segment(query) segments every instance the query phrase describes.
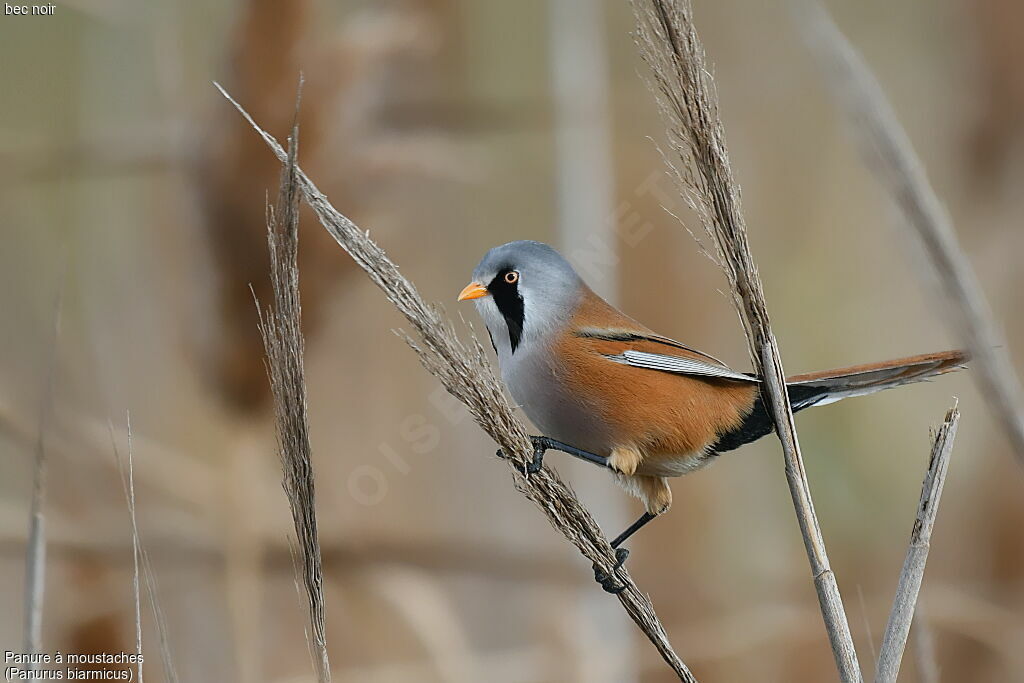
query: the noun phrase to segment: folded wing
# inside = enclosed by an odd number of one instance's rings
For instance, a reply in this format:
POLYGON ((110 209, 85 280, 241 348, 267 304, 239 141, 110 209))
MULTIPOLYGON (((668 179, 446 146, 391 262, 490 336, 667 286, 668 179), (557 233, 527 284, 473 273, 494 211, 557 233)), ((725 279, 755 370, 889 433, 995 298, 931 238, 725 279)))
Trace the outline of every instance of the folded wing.
POLYGON ((720 378, 756 384, 761 381, 751 376, 736 372, 725 366, 711 363, 697 358, 659 354, 650 352, 631 350, 626 350, 618 354, 604 355, 606 359, 635 367, 694 376, 720 378))

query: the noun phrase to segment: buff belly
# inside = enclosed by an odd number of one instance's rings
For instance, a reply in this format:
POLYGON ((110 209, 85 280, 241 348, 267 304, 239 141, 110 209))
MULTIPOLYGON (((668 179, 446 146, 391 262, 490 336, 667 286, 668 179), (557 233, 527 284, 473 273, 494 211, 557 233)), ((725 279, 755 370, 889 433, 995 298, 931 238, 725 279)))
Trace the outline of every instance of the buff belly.
POLYGON ((676 477, 682 476, 706 466, 714 460, 715 456, 702 451, 701 452, 678 455, 670 455, 648 456, 644 458, 637 469, 636 474, 645 476, 676 477))

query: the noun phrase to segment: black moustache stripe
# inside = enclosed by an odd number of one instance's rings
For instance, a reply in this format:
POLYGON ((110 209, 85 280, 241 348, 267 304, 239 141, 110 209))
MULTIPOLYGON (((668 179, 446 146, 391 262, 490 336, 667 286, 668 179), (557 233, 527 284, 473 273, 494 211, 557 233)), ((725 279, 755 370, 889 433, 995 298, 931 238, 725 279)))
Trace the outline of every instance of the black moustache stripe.
POLYGON ((488 288, 499 311, 502 315, 508 328, 510 345, 513 353, 516 351, 521 339, 525 319, 524 300, 518 288, 518 283, 507 283, 504 278, 507 271, 502 269, 489 285, 488 288))
POLYGON ((497 350, 491 330, 488 327, 487 331, 488 337, 493 350, 494 350, 495 354, 497 354, 497 350))

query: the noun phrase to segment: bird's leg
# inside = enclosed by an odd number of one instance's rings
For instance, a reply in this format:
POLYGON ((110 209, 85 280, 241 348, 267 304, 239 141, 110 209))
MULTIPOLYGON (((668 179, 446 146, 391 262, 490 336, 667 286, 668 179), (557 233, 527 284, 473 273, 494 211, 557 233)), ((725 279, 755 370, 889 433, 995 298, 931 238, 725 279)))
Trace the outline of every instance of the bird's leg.
POLYGON ((629 550, 620 547, 622 543, 650 521, 655 518, 655 514, 646 512, 622 533, 611 542, 611 547, 616 550, 616 563, 608 574, 595 564, 594 569, 595 580, 599 583, 606 592, 616 594, 625 589, 625 585, 616 581, 614 575, 615 570, 621 568, 629 555, 629 550))
POLYGON ((527 471, 534 472, 539 471, 543 464, 543 455, 548 450, 558 450, 588 462, 607 468, 608 464, 606 458, 550 438, 545 436, 532 436, 531 440, 534 445, 534 458, 527 471))
MULTIPOLYGON (((614 575, 615 571, 622 567, 629 555, 629 550, 618 546, 657 515, 646 512, 610 543, 615 552, 616 562, 607 573, 595 564, 593 568, 596 580, 606 592, 613 594, 621 593, 626 588, 625 584, 618 582, 614 575)), ((544 436, 530 436, 534 449, 532 461, 526 465, 526 473, 535 473, 543 467, 543 455, 548 449, 558 450, 606 468, 612 469, 605 458, 544 436)), ((496 454, 500 458, 506 457, 503 451, 499 449, 496 454)))
MULTIPOLYGON (((526 472, 530 474, 538 472, 542 468, 544 455, 547 450, 558 450, 602 467, 608 467, 607 458, 576 448, 572 446, 545 436, 530 436, 534 448, 532 461, 526 465, 526 472)), ((497 450, 497 456, 501 458, 506 457, 502 450, 497 450)))
POLYGON ((649 512, 645 512, 623 532, 611 542, 611 547, 617 549, 624 542, 641 528, 657 516, 649 512))

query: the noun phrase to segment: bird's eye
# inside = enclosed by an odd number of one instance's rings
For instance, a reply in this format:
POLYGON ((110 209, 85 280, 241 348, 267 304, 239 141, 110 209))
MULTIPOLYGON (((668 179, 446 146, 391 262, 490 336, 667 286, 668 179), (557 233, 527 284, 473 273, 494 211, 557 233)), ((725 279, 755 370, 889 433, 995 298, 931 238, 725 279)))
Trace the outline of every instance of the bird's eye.
POLYGON ((519 279, 519 273, 516 271, 510 271, 505 274, 504 278, 505 282, 511 284, 515 284, 519 279))

